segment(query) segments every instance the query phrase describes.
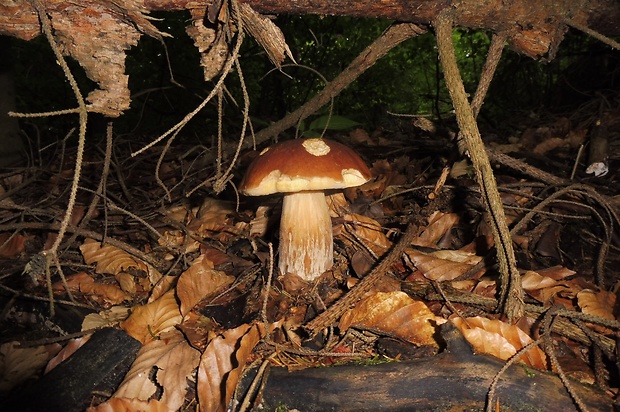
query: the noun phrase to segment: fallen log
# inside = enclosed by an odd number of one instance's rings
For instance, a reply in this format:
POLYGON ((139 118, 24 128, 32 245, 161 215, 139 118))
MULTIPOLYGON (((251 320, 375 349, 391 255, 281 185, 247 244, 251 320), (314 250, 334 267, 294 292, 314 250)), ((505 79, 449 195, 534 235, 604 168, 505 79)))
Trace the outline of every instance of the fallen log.
MULTIPOLYGON (((308 369, 291 372, 284 368, 271 368, 264 384, 260 398, 262 410, 274 410, 285 405, 289 410, 297 409, 305 412, 318 411, 457 411, 484 410, 490 385, 499 370, 504 366, 504 362, 491 356, 474 353, 470 345, 449 322, 442 330, 442 336, 446 342, 446 349, 437 355, 429 358, 370 366, 351 365, 308 369)), ((556 374, 532 369, 520 364, 509 367, 501 376, 495 394, 502 412, 519 411, 578 411, 577 406, 556 374)), ((571 380, 571 387, 590 411, 612 411, 612 400, 597 388, 571 380)), ((495 411, 495 399, 491 402, 495 411)))

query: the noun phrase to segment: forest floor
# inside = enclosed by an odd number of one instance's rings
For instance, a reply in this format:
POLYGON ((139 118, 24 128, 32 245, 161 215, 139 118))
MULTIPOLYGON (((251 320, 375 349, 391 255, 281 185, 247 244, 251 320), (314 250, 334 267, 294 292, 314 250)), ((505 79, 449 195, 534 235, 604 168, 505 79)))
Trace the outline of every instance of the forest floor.
MULTIPOLYGON (((526 397, 520 390, 534 392, 532 410, 550 410, 547 402, 563 397, 574 410, 611 410, 619 390, 618 335, 620 268, 619 207, 620 111, 597 117, 584 111, 570 118, 560 116, 526 117, 515 120, 513 136, 484 133, 513 240, 525 303, 525 315, 513 326, 502 316, 498 301, 500 287, 492 234, 470 164, 459 155, 452 132, 422 120, 394 119, 382 129, 327 136, 354 148, 370 166, 373 178, 363 186, 332 195, 335 266, 312 285, 276 275, 274 268, 281 197, 249 198, 237 195, 235 188, 256 152, 242 152, 231 183, 218 195, 203 180, 216 173, 216 149, 179 143, 160 159, 161 147, 132 158, 137 143, 132 136, 115 136, 111 156, 106 162, 105 138, 87 150, 76 205, 55 263, 42 253, 53 245, 66 209, 75 163, 74 148, 60 146, 41 152, 33 166, 3 172, 0 181, 0 403, 19 410, 36 410, 44 403, 49 410, 77 411, 166 410, 224 411, 231 402, 239 410, 263 399, 273 409, 300 408, 298 400, 310 410, 328 409, 317 394, 320 379, 300 376, 302 392, 295 392, 293 376, 319 366, 356 365, 337 380, 345 382, 369 364, 418 366, 455 345, 445 325, 454 325, 475 351, 497 358, 488 377, 468 380, 455 410, 517 410, 526 397), (307 324, 345 295, 385 257, 409 227, 415 230, 414 237, 371 290, 324 331, 308 329, 307 324), (494 396, 493 379, 506 362, 523 362, 521 369, 551 371, 559 394, 515 386, 494 396), (603 176, 587 175, 589 140, 603 124, 610 172, 603 176), (241 375, 252 365, 263 387, 240 390, 241 375), (283 388, 268 385, 264 371, 284 366, 283 388), (48 276, 54 297, 54 317, 50 316, 48 276), (84 352, 83 364, 69 361, 84 352)), ((447 371, 439 385, 454 391, 463 375, 458 357, 449 364, 437 358, 435 368, 447 371)), ((347 399, 330 400, 329 408, 340 410, 380 410, 379 406, 356 407, 355 394, 372 390, 352 384, 347 399)), ((441 399, 420 389, 417 407, 409 410, 440 410, 441 399)), ((396 386, 398 378, 386 373, 383 378, 367 377, 396 386)), ((404 395, 391 392, 388 405, 398 405, 404 395)), ((506 372, 506 381, 528 379, 506 372)), ((223 153, 234 152, 235 142, 228 142, 223 153)), ((462 362, 479 362, 464 355, 462 362)))

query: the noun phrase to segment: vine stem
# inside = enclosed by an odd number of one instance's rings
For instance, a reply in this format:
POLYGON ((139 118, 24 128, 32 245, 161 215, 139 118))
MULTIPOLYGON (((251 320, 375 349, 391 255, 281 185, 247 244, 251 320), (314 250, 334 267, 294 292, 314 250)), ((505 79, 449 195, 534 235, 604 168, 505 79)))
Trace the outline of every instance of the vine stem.
POLYGON ((440 61, 443 68, 446 84, 452 100, 456 116, 467 150, 475 171, 476 179, 481 189, 484 203, 487 209, 494 240, 496 247, 500 273, 500 297, 499 301, 505 315, 509 321, 513 322, 522 316, 524 311, 523 292, 521 285, 521 279, 516 264, 511 236, 506 222, 502 203, 490 163, 470 104, 459 72, 452 39, 453 21, 453 10, 447 9, 438 14, 433 23, 435 28, 440 61))
POLYGON ((53 36, 51 22, 46 12, 44 4, 41 0, 34 0, 32 4, 35 8, 39 17, 42 29, 54 53, 58 63, 61 67, 72 89, 78 104, 79 124, 78 146, 74 171, 74 175, 70 191, 66 214, 61 222, 57 237, 50 249, 42 253, 46 258, 46 279, 50 303, 50 316, 53 317, 55 313, 54 306, 54 298, 52 288, 51 277, 49 269, 50 265, 54 263, 71 300, 73 300, 58 260, 57 253, 69 225, 76 199, 80 179, 84 153, 88 111, 84 99, 75 79, 70 70, 53 36))

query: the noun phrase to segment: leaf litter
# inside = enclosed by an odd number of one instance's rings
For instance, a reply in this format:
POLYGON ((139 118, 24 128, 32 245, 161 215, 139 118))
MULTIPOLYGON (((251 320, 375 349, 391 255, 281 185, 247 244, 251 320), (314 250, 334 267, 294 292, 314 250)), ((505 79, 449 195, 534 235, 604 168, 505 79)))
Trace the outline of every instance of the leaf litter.
MULTIPOLYGON (((456 172, 440 192, 430 196, 445 159, 423 153, 440 150, 423 137, 401 142, 395 135, 378 139, 407 155, 394 156, 368 149, 370 136, 353 130, 350 141, 361 141, 358 150, 372 163, 373 179, 365 185, 329 197, 336 246, 334 267, 312 286, 271 272, 279 203, 276 198, 230 201, 232 192, 215 199, 206 189, 188 200, 181 195, 200 182, 182 170, 172 161, 168 163, 169 183, 176 183, 175 201, 156 207, 164 193, 159 186, 147 183, 142 190, 152 202, 147 205, 126 199, 126 205, 142 222, 108 209, 107 234, 96 239, 91 234, 101 234, 101 214, 89 223, 88 233, 67 248, 63 263, 67 282, 55 281, 54 294, 64 299, 68 289, 77 303, 87 308, 80 322, 85 332, 102 327, 120 327, 143 345, 121 385, 100 404, 90 406, 89 411, 176 410, 224 411, 236 402, 234 391, 246 366, 266 361, 292 370, 377 357, 376 338, 387 337, 418 347, 441 348, 436 329, 445 322, 454 323, 475 350, 507 361, 546 332, 540 328, 546 310, 561 307, 566 318, 586 319, 569 334, 554 328, 552 337, 581 361, 572 376, 595 376, 597 371, 589 358, 597 350, 584 335, 614 347, 617 324, 618 260, 617 246, 610 247, 606 230, 619 223, 612 220, 617 206, 609 201, 609 190, 588 180, 603 196, 583 187, 553 188, 500 171, 497 176, 519 256, 526 310, 523 320, 512 326, 496 314, 497 270, 492 259, 493 243, 475 186, 465 172, 456 172), (309 339, 303 325, 347 294, 392 248, 412 216, 420 231, 400 259, 383 276, 382 281, 333 324, 332 337, 309 339), (601 255, 600 244, 608 245, 606 254, 601 255), (555 200, 543 203, 553 193, 555 200)), ((54 228, 23 225, 17 232, 0 231, 0 259, 16 261, 5 268, 2 279, 8 291, 20 286, 28 294, 45 296, 44 280, 13 277, 30 257, 28 253, 54 236, 54 228)), ((53 360, 49 344, 24 349, 8 334, 0 347, 0 390, 7 392, 40 375, 48 362, 50 367, 71 354, 70 348, 53 360)), ((13 338, 33 340, 22 331, 31 326, 26 309, 9 308, 4 320, 12 325, 13 338)), ((533 345, 518 360, 536 369, 552 370, 546 349, 533 345)), ((61 192, 67 181, 54 176, 48 183, 57 197, 47 205, 55 220, 62 218, 61 192)), ((535 149, 559 157, 573 145, 569 139, 550 140, 535 149)), ((28 204, 34 197, 16 194, 5 200, 7 220, 11 205, 28 204)), ((595 381, 614 394, 619 393, 608 372, 599 374, 595 381)), ((43 329, 43 337, 69 333, 43 329)), ((111 178, 109 191, 123 183, 111 178)), ((147 164, 135 171, 150 176, 147 164)), ((2 181, 3 190, 11 189, 10 181, 2 181)))

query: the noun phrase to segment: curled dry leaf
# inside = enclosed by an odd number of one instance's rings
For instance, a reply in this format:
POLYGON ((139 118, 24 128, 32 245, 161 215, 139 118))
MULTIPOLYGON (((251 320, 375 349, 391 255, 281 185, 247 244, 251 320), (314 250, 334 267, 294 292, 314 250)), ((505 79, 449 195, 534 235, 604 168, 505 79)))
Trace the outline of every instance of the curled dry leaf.
POLYGON ((144 344, 146 344, 158 338, 158 335, 173 328, 181 322, 182 318, 173 290, 170 290, 154 302, 134 308, 129 318, 120 324, 120 327, 130 335, 144 344))
MULTIPOLYGON (((126 293, 121 290, 118 285, 112 284, 107 284, 95 281, 91 276, 84 272, 80 272, 66 277, 66 283, 70 291, 74 293, 80 293, 88 295, 90 298, 99 297, 105 302, 114 305, 118 304, 128 299, 126 293)), ((65 293, 65 286, 62 282, 58 282, 53 285, 53 291, 60 293, 65 293)))
POLYGON ((200 411, 207 412, 224 411, 232 396, 240 375, 252 350, 265 333, 259 325, 250 325, 246 324, 225 332, 211 341, 202 355, 198 372, 198 379, 197 388, 200 411))
MULTIPOLYGON (((470 318, 455 318, 451 320, 472 346, 476 352, 489 354, 503 360, 508 360, 518 351, 533 341, 528 335, 516 326, 508 324, 499 320, 492 320, 481 317, 474 317, 470 318)), ((544 353, 538 346, 531 348, 524 354, 518 360, 532 367, 543 370, 547 369, 546 357, 544 353)))
POLYGON ((364 242, 364 244, 378 256, 382 256, 391 247, 392 243, 383 232, 380 224, 375 220, 366 216, 352 213, 344 216, 344 219, 348 226, 353 228, 357 237, 364 242))
MULTIPOLYGON (((449 250, 445 250, 434 252, 430 254, 413 249, 407 249, 406 253, 415 268, 417 269, 428 279, 436 281, 447 281, 452 280, 462 275, 478 263, 482 258, 471 253, 463 251, 449 250)), ((483 274, 482 270, 479 275, 483 274)))
POLYGON ((32 348, 20 348, 19 342, 8 342, 0 345, 0 393, 7 393, 13 388, 27 380, 34 377, 37 372, 43 369, 49 358, 48 352, 44 346, 32 348))
POLYGON ((417 345, 437 345, 433 337, 436 325, 444 320, 436 317, 423 302, 414 300, 403 292, 392 292, 386 293, 380 292, 362 301, 344 314, 341 318, 339 325, 340 330, 344 331, 351 327, 384 332, 417 345))
POLYGON ((424 247, 436 247, 436 243, 456 224, 458 223, 459 219, 457 214, 453 213, 448 214, 437 211, 428 218, 428 225, 417 238, 412 241, 413 244, 424 247))
POLYGON ((235 207, 234 203, 211 198, 206 198, 200 207, 196 218, 188 224, 188 229, 196 235, 206 238, 213 237, 214 233, 219 240, 224 241, 231 236, 240 234, 241 230, 231 224, 233 216, 235 212, 235 207))
POLYGON ((82 323, 82 331, 97 328, 113 326, 126 319, 130 313, 130 309, 123 306, 114 306, 98 313, 93 313, 86 315, 82 323))
MULTIPOLYGON (((532 271, 527 271, 522 277, 522 287, 526 293, 535 299, 543 303, 547 303, 557 295, 561 293, 565 294, 569 292, 574 295, 580 289, 574 290, 579 287, 568 282, 559 282, 554 277, 541 275, 542 271, 540 273, 532 271)), ((575 272, 569 271, 572 275, 575 272)))
POLYGON ((584 289, 577 294, 578 304, 583 313, 600 317, 611 320, 616 320, 613 311, 616 301, 616 296, 614 293, 605 291, 596 291, 588 289, 584 289))
POLYGON ((178 276, 168 275, 158 281, 155 285, 150 292, 150 295, 148 299, 149 303, 154 301, 158 299, 174 287, 175 282, 178 276))
POLYGON ((44 373, 46 374, 54 368, 63 361, 68 358, 86 343, 90 339, 91 335, 87 335, 82 337, 70 340, 47 364, 44 373))
POLYGON ((198 365, 200 353, 190 346, 180 331, 172 330, 161 335, 159 339, 150 342, 142 347, 125 378, 113 396, 113 398, 120 398, 137 399, 145 401, 151 398, 160 386, 163 390, 158 400, 171 411, 177 411, 183 404, 186 392, 187 380, 198 365), (151 371, 154 367, 156 369, 155 382, 151 380, 151 371))
POLYGON ((229 275, 224 272, 213 269, 213 263, 207 259, 204 255, 201 255, 193 261, 191 265, 179 278, 176 289, 180 304, 181 314, 184 316, 198 303, 205 297, 231 284, 235 278, 229 275))
POLYGON ((93 239, 87 238, 80 247, 82 253, 85 261, 88 264, 96 263, 96 273, 107 273, 115 275, 121 272, 130 269, 134 269, 144 271, 147 275, 151 283, 154 284, 161 278, 161 274, 154 268, 137 258, 114 246, 108 245, 101 246, 101 243, 93 239))

